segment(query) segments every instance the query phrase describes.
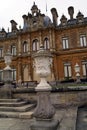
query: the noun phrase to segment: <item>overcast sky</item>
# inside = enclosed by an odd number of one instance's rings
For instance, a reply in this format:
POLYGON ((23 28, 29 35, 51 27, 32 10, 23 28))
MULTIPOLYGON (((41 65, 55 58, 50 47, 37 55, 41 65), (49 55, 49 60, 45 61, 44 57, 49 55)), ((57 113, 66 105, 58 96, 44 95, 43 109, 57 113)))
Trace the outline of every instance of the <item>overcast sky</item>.
POLYGON ((10 20, 15 20, 18 24, 18 28, 21 24, 21 27, 23 27, 23 22, 22 15, 26 14, 26 16, 28 12, 31 12, 31 8, 34 2, 35 1, 36 4, 41 11, 41 13, 43 13, 47 15, 51 18, 51 16, 50 9, 54 7, 56 8, 59 16, 58 20, 60 23, 60 19, 62 15, 62 14, 66 15, 67 18, 69 18, 68 12, 67 9, 69 6, 73 6, 74 8, 74 16, 75 18, 78 12, 79 11, 80 11, 85 15, 83 16, 87 17, 87 0, 5 0, 0 0, 0 28, 4 27, 7 32, 8 26, 10 29, 11 24, 10 26, 10 20), (48 10, 46 13, 46 4, 47 6, 47 10, 48 10))

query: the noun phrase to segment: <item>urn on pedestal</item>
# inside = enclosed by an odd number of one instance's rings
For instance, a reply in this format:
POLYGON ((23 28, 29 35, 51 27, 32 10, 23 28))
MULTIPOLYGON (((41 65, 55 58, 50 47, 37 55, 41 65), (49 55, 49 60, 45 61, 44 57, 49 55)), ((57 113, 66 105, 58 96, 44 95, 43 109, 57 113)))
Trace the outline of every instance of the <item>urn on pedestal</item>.
POLYGON ((37 93, 37 106, 34 112, 35 121, 31 125, 31 130, 56 130, 58 125, 58 121, 53 118, 55 113, 55 109, 51 102, 50 97, 51 87, 47 82, 46 78, 50 75, 51 71, 52 60, 53 56, 52 55, 49 51, 45 50, 44 49, 42 45, 39 50, 40 51, 38 51, 32 55, 34 62, 34 67, 36 71, 36 74, 39 75, 40 79, 40 82, 35 89, 37 93))
POLYGON ((7 53, 5 54, 4 59, 5 60, 6 67, 3 69, 3 79, 4 79, 4 86, 1 89, 0 91, 2 94, 0 94, 1 98, 12 98, 12 85, 11 85, 11 82, 12 82, 12 70, 10 66, 11 63, 11 60, 12 60, 12 56, 9 50, 7 51, 7 53), (3 95, 2 95, 3 94, 3 95))

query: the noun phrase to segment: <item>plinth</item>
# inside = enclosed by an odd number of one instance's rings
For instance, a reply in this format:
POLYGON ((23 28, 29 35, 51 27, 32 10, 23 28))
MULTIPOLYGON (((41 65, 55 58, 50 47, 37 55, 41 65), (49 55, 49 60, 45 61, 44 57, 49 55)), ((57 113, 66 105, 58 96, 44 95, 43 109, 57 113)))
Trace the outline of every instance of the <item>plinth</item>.
POLYGON ((40 120, 42 121, 38 120, 39 121, 35 120, 31 125, 31 130, 57 130, 58 124, 59 124, 57 120, 40 120))

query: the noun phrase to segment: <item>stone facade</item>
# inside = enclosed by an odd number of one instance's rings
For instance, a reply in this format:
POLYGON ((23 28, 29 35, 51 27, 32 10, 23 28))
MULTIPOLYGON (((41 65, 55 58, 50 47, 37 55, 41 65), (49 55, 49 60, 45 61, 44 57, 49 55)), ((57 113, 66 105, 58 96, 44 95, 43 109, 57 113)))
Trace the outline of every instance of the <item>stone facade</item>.
POLYGON ((70 14, 70 19, 67 19, 65 15, 61 16, 60 23, 56 22, 58 21, 58 14, 56 9, 54 8, 51 9, 52 16, 53 20, 51 22, 51 19, 47 16, 46 15, 41 13, 36 4, 34 3, 32 7, 31 8, 31 12, 26 15, 24 13, 23 17, 24 25, 23 23, 23 28, 19 27, 19 30, 17 27, 17 23, 13 20, 9 21, 11 22, 11 32, 6 32, 4 28, 0 31, 0 81, 4 80, 3 79, 3 68, 5 67, 4 58, 3 58, 5 53, 6 53, 8 48, 10 49, 13 56, 11 67, 13 70, 13 78, 17 83, 19 80, 24 81, 32 81, 36 80, 39 81, 39 77, 35 74, 34 70, 33 65, 32 53, 36 52, 43 43, 44 48, 51 52, 53 55, 53 64, 51 68, 51 74, 48 78, 48 81, 60 80, 58 81, 69 79, 74 79, 76 78, 76 74, 74 68, 75 64, 78 63, 80 67, 80 74, 81 78, 86 78, 87 76, 87 66, 86 68, 87 60, 87 18, 80 12, 79 11, 75 19, 73 16, 74 12, 74 8, 69 6, 68 10, 69 16, 70 14))

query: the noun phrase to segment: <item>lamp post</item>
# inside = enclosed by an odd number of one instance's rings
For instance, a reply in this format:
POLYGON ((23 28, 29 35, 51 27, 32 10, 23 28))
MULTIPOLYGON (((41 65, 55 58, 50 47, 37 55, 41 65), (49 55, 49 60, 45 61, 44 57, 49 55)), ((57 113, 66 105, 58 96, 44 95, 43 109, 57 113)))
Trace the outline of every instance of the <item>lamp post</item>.
POLYGON ((76 83, 80 83, 81 82, 80 77, 80 67, 77 62, 75 65, 75 67, 76 79, 76 83))
POLYGON ((55 110, 51 102, 50 97, 51 86, 47 83, 46 79, 49 75, 51 73, 50 68, 50 67, 52 64, 52 57, 51 53, 45 50, 44 50, 43 46, 41 46, 39 51, 36 53, 34 53, 32 57, 33 57, 34 61, 34 65, 36 72, 37 76, 38 74, 40 78, 40 82, 37 86, 35 90, 36 90, 38 99, 37 100, 37 106, 35 111, 34 112, 35 121, 31 124, 31 130, 56 130, 58 125, 58 121, 53 119, 54 113, 55 115, 55 110))

